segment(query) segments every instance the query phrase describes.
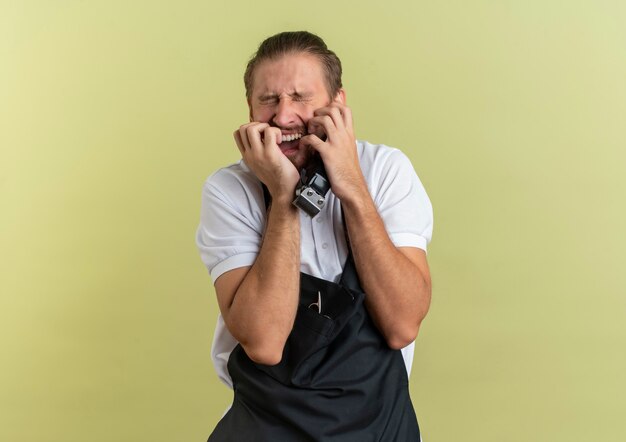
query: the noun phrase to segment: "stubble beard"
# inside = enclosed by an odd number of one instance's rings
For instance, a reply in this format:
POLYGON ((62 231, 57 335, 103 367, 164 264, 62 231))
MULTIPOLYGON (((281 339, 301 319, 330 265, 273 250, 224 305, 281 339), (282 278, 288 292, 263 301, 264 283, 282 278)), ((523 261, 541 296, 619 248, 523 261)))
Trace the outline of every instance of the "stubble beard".
POLYGON ((310 164, 315 152, 315 151, 311 146, 307 145, 300 144, 297 150, 294 154, 290 155, 286 155, 289 160, 296 168, 299 172, 310 164))

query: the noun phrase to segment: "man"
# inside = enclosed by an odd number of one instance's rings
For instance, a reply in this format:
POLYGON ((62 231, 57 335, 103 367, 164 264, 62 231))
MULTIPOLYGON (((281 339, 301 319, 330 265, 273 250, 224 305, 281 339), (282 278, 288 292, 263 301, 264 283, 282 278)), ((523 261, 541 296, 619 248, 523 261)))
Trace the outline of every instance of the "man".
POLYGON ((243 161, 215 172, 205 183, 197 245, 214 281, 220 311, 212 355, 221 379, 235 390, 235 402, 208 440, 275 441, 323 440, 344 441, 419 441, 419 431, 407 389, 415 337, 430 304, 430 277, 425 251, 432 234, 432 209, 429 200, 408 159, 399 150, 355 141, 352 117, 341 82, 341 62, 319 37, 307 32, 285 32, 266 39, 249 63, 244 77, 250 120, 233 133, 243 161), (321 158, 331 187, 321 212, 313 217, 293 206, 294 194, 306 169, 321 158))

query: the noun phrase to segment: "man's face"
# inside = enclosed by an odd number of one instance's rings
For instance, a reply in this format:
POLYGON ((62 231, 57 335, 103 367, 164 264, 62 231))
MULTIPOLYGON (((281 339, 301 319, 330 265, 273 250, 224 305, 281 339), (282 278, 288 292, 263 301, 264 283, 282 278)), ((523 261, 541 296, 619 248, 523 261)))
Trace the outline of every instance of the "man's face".
MULTIPOLYGON (((264 60, 255 68, 252 85, 252 93, 248 102, 251 121, 264 122, 281 129, 283 140, 279 146, 281 150, 298 169, 306 165, 313 154, 312 148, 301 144, 299 139, 307 133, 307 123, 314 115, 314 110, 327 106, 331 101, 325 82, 323 70, 320 62, 315 56, 304 53, 286 54, 277 60, 264 60)), ((343 101, 343 91, 337 97, 343 101)), ((315 134, 319 136, 324 134, 315 134)))

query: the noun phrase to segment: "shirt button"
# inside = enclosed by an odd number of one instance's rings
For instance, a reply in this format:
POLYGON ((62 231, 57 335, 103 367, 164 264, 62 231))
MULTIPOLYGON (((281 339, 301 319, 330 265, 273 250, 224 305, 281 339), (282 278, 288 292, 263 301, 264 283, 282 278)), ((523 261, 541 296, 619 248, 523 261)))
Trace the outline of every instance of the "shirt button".
POLYGON ((319 217, 316 219, 317 223, 321 223, 322 222, 322 218, 320 217, 319 217))
POLYGON ((323 243, 322 246, 323 249, 327 249, 328 247, 328 243, 323 243))

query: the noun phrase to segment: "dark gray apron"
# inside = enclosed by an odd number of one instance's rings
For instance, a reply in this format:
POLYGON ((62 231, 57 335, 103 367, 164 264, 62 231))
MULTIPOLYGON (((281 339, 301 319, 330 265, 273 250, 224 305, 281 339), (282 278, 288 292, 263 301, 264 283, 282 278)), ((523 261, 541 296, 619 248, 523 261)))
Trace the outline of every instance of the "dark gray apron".
POLYGON ((391 349, 373 323, 363 303, 365 295, 361 290, 352 257, 350 252, 339 284, 300 273, 300 299, 293 329, 286 342, 281 362, 273 367, 255 363, 248 357, 241 345, 237 345, 230 356, 227 367, 233 381, 234 397, 232 406, 209 437, 208 442, 297 442, 304 441, 369 442, 416 442, 420 440, 419 428, 409 394, 406 368, 400 351, 391 349), (321 313, 318 301, 321 297, 321 313))

